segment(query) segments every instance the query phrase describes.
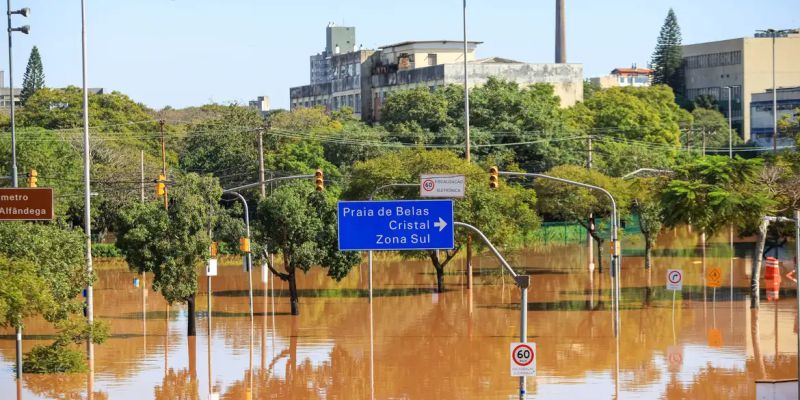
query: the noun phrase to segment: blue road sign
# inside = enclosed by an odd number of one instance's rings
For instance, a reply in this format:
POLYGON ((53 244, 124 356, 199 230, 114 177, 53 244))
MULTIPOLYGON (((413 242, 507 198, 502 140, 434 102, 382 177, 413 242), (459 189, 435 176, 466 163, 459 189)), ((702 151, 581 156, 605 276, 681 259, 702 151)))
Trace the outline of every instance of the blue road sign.
POLYGON ((397 201, 342 201, 338 203, 338 237, 340 250, 415 250, 454 249, 453 213, 453 200, 399 200, 397 201))

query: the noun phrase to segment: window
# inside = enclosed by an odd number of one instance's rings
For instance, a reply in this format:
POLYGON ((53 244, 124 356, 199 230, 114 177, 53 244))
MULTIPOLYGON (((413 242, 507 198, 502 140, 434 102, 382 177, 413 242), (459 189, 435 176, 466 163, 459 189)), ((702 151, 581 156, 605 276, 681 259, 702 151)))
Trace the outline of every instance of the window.
POLYGON ((429 53, 427 56, 428 66, 433 66, 437 65, 437 54, 433 53, 429 53))
POLYGON ((733 51, 727 52, 692 56, 684 58, 687 68, 693 69, 702 68, 707 68, 730 65, 737 65, 741 64, 741 51, 733 51))

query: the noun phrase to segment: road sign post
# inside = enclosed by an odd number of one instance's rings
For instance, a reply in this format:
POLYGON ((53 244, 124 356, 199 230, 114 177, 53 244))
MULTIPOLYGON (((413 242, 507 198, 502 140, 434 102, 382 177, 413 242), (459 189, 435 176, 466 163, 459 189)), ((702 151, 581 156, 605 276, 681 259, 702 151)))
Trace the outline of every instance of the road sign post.
POLYGON ((678 269, 669 269, 667 272, 667 277, 666 288, 667 290, 678 291, 682 291, 682 271, 678 269))
POLYGON ((420 197, 451 198, 463 198, 465 195, 465 175, 460 175, 420 174, 420 197))
POLYGON ((397 201, 342 201, 338 203, 338 234, 339 250, 346 251, 387 250, 420 250, 453 249, 455 245, 454 241, 453 206, 452 200, 399 200, 397 201))
POLYGON ((48 221, 53 219, 53 192, 52 188, 0 188, 0 220, 12 221, 14 220, 37 221, 48 221))
POLYGON ((519 377, 532 376, 536 376, 536 343, 524 343, 517 342, 511 343, 510 350, 510 370, 511 376, 519 377))

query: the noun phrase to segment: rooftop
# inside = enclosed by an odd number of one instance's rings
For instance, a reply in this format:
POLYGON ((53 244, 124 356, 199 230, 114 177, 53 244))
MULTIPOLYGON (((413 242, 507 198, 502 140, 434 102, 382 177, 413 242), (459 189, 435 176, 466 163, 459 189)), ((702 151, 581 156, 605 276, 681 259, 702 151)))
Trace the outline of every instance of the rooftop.
MULTIPOLYGON (((410 45, 416 45, 421 44, 425 45, 442 46, 458 44, 463 44, 463 40, 422 40, 420 41, 405 41, 397 43, 381 46, 378 48, 383 49, 403 46, 410 45)), ((480 41, 468 41, 469 45, 476 46, 484 43, 480 41)))

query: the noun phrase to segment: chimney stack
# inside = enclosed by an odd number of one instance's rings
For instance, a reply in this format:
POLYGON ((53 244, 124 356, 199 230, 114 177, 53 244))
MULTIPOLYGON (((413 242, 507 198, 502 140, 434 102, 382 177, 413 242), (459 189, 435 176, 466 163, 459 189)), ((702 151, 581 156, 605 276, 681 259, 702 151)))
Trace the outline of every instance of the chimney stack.
POLYGON ((566 63, 566 41, 565 6, 565 0, 556 0, 556 24, 555 47, 555 63, 566 63))

